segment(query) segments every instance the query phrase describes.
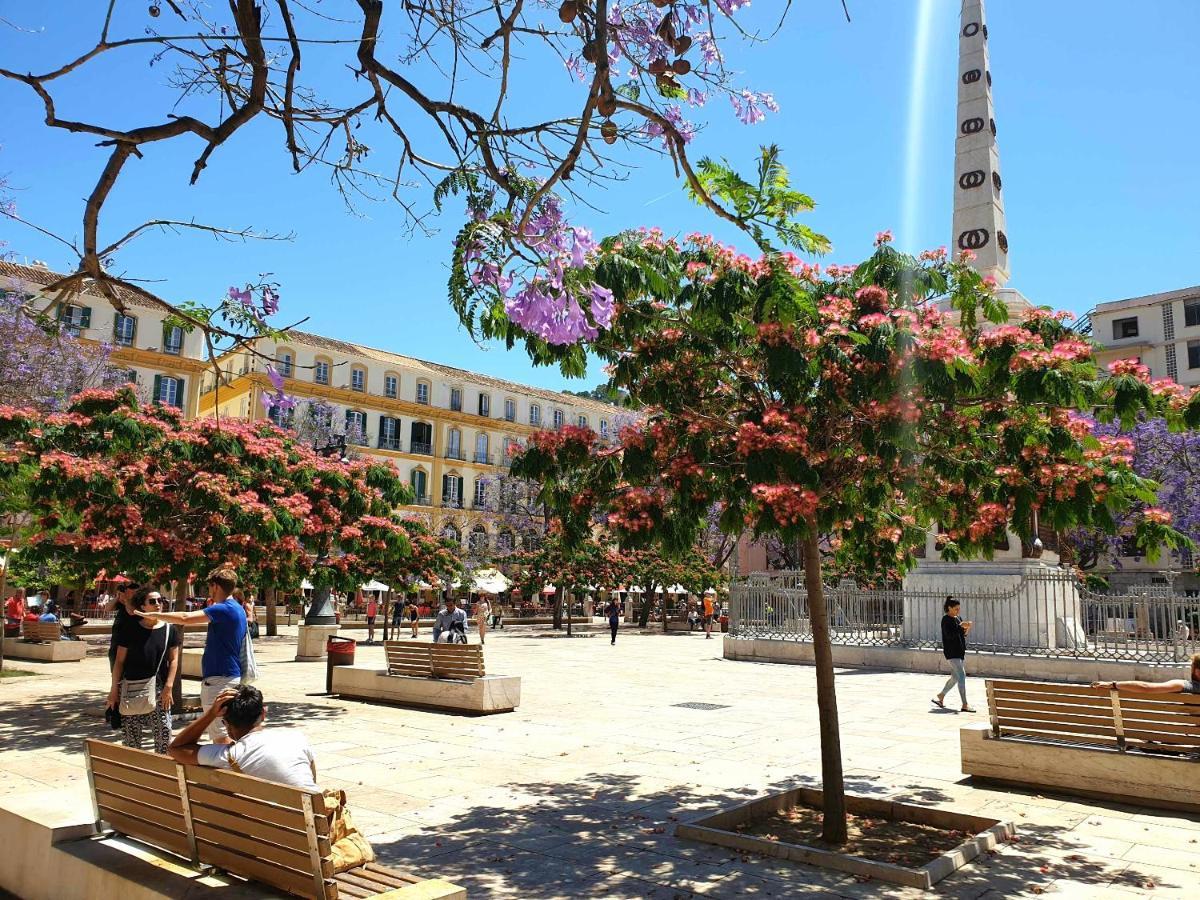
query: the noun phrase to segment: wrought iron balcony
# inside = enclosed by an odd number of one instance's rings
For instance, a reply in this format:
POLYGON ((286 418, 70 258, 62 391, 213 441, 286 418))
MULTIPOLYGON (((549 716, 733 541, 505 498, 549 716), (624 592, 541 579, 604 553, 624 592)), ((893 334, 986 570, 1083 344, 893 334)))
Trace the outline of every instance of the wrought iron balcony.
POLYGON ((414 454, 428 455, 432 455, 432 444, 428 443, 414 441, 410 443, 410 452, 414 454))
POLYGON ((401 439, 398 437, 389 437, 380 435, 378 439, 378 448, 396 451, 401 451, 401 439))

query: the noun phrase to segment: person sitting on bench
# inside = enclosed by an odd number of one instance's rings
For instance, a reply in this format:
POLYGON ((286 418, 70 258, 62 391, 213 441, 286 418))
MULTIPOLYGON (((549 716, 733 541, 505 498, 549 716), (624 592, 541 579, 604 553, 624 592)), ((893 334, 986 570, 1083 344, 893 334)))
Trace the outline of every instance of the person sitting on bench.
POLYGON ((315 758, 305 735, 296 728, 263 728, 266 712, 261 692, 250 684, 221 691, 203 715, 180 732, 170 744, 167 754, 180 763, 231 769, 236 772, 317 792, 315 758), (233 743, 198 745, 199 739, 219 715, 233 743))
POLYGON ((1144 693, 1177 693, 1200 694, 1200 653, 1192 656, 1190 666, 1189 677, 1184 679, 1175 679, 1162 682, 1118 681, 1107 682, 1095 681, 1090 685, 1094 688, 1108 688, 1112 690, 1125 690, 1144 693))

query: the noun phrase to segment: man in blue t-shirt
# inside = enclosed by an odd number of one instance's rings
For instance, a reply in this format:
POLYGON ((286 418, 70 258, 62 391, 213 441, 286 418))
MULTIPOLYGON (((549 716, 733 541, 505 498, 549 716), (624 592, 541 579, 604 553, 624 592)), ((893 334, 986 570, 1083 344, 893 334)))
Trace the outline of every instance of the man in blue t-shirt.
MULTIPOLYGON (((160 613, 145 617, 180 625, 209 623, 202 660, 201 706, 206 712, 223 690, 239 687, 242 677, 241 660, 243 643, 247 632, 246 615, 241 605, 232 595, 238 584, 237 574, 231 568, 219 567, 208 575, 209 604, 205 609, 188 612, 160 613)), ((216 717, 207 731, 214 743, 230 743, 222 718, 216 717)))

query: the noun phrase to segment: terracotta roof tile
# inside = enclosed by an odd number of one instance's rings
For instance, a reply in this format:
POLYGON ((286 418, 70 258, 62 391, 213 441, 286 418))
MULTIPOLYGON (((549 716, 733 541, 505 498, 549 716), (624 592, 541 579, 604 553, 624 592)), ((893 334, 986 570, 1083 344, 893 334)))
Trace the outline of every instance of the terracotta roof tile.
MULTIPOLYGON (((56 272, 41 266, 24 265, 8 261, 0 260, 0 276, 14 279, 22 282, 47 286, 67 276, 63 273, 56 272)), ((122 302, 131 306, 150 309, 163 309, 160 305, 140 292, 123 285, 114 285, 114 292, 122 302)), ((86 280, 85 295, 102 296, 91 290, 93 286, 90 278, 86 280)))

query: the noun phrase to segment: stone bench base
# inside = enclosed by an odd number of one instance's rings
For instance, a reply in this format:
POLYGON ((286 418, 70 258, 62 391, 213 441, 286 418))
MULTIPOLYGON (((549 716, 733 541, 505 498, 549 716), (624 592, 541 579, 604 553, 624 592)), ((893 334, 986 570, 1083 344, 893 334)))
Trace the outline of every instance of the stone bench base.
POLYGON ((966 775, 1012 785, 1057 790, 1065 793, 1129 803, 1140 806, 1200 812, 1200 760, 1146 753, 1133 750, 1124 752, 1009 738, 995 739, 988 724, 975 724, 960 729, 962 770, 966 775))
POLYGON ((520 676, 491 675, 467 681, 391 675, 373 666, 335 666, 332 671, 332 692, 343 697, 373 700, 401 705, 457 711, 475 714, 489 714, 513 711, 520 703, 520 676))
POLYGON ((179 673, 180 677, 187 679, 202 679, 202 664, 203 650, 195 649, 182 650, 180 657, 180 666, 179 673))
POLYGON ((4 656, 9 658, 49 662, 58 662, 79 661, 85 658, 87 653, 87 643, 80 641, 55 641, 36 643, 26 642, 18 638, 3 638, 4 656))

